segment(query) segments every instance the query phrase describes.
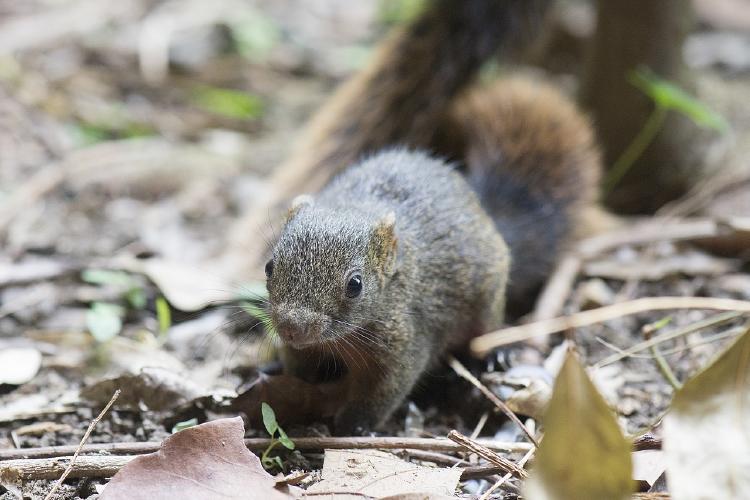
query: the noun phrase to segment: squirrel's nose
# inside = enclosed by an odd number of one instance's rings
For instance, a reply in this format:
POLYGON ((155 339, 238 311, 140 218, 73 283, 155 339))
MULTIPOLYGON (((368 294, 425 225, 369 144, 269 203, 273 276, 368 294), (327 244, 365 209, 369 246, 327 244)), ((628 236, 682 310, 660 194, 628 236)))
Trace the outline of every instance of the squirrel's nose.
POLYGON ((290 344, 295 344, 301 342, 308 337, 309 329, 309 325, 305 324, 297 324, 296 322, 287 320, 281 320, 277 325, 277 332, 283 341, 290 344))

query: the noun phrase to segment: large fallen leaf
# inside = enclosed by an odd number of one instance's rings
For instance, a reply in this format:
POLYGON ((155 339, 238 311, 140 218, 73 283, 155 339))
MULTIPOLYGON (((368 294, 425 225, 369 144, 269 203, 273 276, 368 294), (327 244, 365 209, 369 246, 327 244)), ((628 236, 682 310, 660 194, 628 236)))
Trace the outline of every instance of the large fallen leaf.
POLYGON ((527 498, 531 500, 593 500, 606 499, 611 500, 628 498, 633 490, 630 444, 623 436, 615 418, 602 396, 598 393, 575 354, 569 351, 555 382, 552 398, 545 414, 544 423, 545 434, 537 454, 534 468, 525 488, 527 498))
POLYGON ((289 500, 290 496, 274 488, 275 479, 262 468, 259 459, 246 448, 243 441, 244 427, 240 417, 217 420, 183 430, 165 439, 158 452, 138 457, 126 465, 113 477, 100 496, 100 500, 126 500, 197 499, 202 498, 260 500, 289 500))
POLYGON ((326 450, 321 481, 308 488, 306 492, 321 496, 327 492, 338 493, 334 498, 347 499, 351 497, 343 493, 352 493, 351 498, 361 498, 365 496, 381 498, 411 494, 422 494, 420 498, 429 499, 453 496, 462 471, 457 468, 430 468, 416 465, 400 459, 392 454, 374 450, 326 450))
POLYGON ((724 498, 731 499, 750 498, 750 328, 740 338, 703 371, 690 379, 675 395, 669 412, 664 419, 664 448, 670 492, 676 500, 724 498))

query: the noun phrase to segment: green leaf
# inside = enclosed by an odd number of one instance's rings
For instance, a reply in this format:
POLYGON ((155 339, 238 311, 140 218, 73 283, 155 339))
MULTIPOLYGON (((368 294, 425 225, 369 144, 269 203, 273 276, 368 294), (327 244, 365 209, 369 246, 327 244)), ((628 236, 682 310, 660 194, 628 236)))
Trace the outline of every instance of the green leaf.
POLYGON ((670 492, 675 499, 722 498, 750 498, 750 327, 706 368, 691 378, 675 394, 669 411, 664 419, 664 452, 670 492))
POLYGON ((139 286, 139 282, 134 276, 122 271, 102 269, 87 269, 81 272, 81 276, 82 280, 88 283, 98 285, 107 285, 116 286, 124 288, 131 288, 139 286))
POLYGON ((271 463, 277 465, 279 469, 283 471, 284 467, 280 457, 278 456, 274 456, 271 463))
POLYGON ((647 68, 640 68, 630 74, 629 79, 632 84, 641 90, 652 99, 657 106, 683 114, 700 126, 724 132, 729 129, 729 125, 723 117, 709 108, 704 104, 670 82, 660 78, 647 68))
POLYGON ((178 423, 173 426, 172 430, 172 434, 179 432, 190 427, 197 426, 198 422, 197 418, 191 418, 191 419, 184 421, 178 423))
POLYGON ((163 335, 167 332, 171 326, 172 321, 171 318, 171 311, 168 303, 164 297, 158 297, 155 302, 157 317, 159 328, 159 333, 163 335))
POLYGON ((122 318, 124 311, 122 307, 115 304, 94 302, 86 314, 86 321, 87 327, 92 336, 99 342, 107 342, 119 334, 122 328, 122 318))
POLYGON ((145 291, 140 287, 131 288, 125 295, 125 298, 132 308, 138 310, 143 309, 147 303, 147 299, 145 291))
POLYGON ((273 437, 275 433, 278 429, 278 424, 276 420, 275 413, 268 403, 262 402, 261 410, 262 412, 262 417, 264 425, 270 436, 273 437))
POLYGON ((293 441, 288 437, 284 430, 280 427, 278 427, 279 437, 279 442, 285 447, 290 450, 294 450, 295 449, 295 445, 293 441))
POLYGON ((526 485, 525 494, 529 500, 609 499, 628 499, 633 489, 630 443, 624 438, 616 419, 603 398, 596 389, 573 352, 569 352, 554 384, 553 394, 543 420, 545 433, 536 455, 534 468, 526 485))
POLYGON ((257 118, 261 116, 263 112, 263 104, 259 97, 238 90, 210 87, 198 87, 192 92, 191 101, 199 107, 209 112, 230 118, 247 120, 257 118))

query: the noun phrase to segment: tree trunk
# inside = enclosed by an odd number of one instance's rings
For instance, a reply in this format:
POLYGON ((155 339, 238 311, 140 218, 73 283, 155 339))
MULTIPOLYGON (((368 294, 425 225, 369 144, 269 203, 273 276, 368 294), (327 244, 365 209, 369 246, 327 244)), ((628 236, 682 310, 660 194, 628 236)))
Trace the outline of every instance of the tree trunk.
MULTIPOLYGON (((682 54, 683 42, 693 23, 692 9, 690 0, 597 0, 597 28, 591 43, 582 89, 582 101, 592 114, 600 142, 604 150, 605 164, 610 168, 643 127, 654 108, 650 99, 629 82, 630 73, 640 67, 646 67, 662 78, 667 80, 691 92, 690 80, 684 64, 682 54)), ((605 204, 617 211, 627 213, 651 213, 665 203, 682 195, 691 187, 700 172, 703 132, 685 117, 670 111, 657 136, 613 190, 605 195, 605 204)))

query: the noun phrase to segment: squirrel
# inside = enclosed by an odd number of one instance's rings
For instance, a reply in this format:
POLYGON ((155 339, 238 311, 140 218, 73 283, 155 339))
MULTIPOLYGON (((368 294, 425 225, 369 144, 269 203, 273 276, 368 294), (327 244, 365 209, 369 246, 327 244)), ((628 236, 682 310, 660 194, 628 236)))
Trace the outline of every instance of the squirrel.
POLYGON ((470 85, 483 62, 499 51, 523 41, 543 15, 549 0, 433 0, 414 21, 388 38, 371 64, 341 88, 312 123, 313 128, 297 157, 314 157, 316 162, 334 164, 341 173, 314 197, 303 195, 294 200, 266 267, 270 322, 282 343, 280 355, 285 372, 313 383, 336 388, 337 409, 333 417, 335 433, 343 434, 372 429, 383 423, 408 395, 423 374, 448 350, 460 347, 473 336, 501 327, 507 308, 526 302, 539 288, 579 226, 584 208, 595 203, 601 161, 589 122, 568 99, 552 87, 521 78, 502 79, 488 86, 470 85))

